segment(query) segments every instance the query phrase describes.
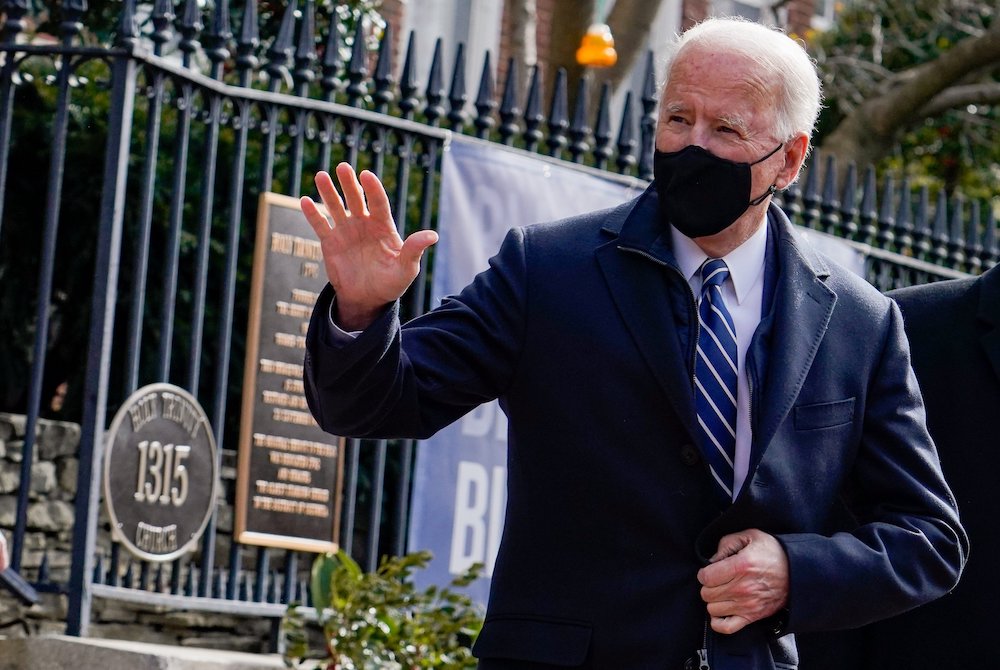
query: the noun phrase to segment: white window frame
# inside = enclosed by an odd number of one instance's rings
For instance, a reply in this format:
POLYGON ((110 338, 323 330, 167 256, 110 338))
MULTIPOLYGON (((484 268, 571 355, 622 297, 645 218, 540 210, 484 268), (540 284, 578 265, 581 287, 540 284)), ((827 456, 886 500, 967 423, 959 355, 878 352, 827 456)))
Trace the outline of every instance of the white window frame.
POLYGON ((827 30, 831 28, 835 21, 838 9, 837 5, 844 3, 838 0, 815 0, 816 4, 814 7, 814 14, 811 20, 812 27, 818 30, 827 30))

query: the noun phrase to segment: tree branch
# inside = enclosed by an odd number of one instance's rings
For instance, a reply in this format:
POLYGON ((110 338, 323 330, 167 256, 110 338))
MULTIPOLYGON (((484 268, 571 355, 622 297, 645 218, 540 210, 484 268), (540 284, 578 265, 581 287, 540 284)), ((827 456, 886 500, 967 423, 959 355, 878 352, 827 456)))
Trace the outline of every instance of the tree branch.
POLYGON ((972 104, 979 105, 1000 103, 1000 82, 993 83, 975 84, 952 87, 941 92, 920 109, 919 116, 926 117, 935 116, 949 110, 956 109, 972 104))
POLYGON ((923 108, 940 92, 961 79, 970 72, 1000 60, 1000 21, 996 21, 982 36, 964 39, 936 59, 911 68, 889 78, 883 93, 859 108, 858 112, 869 116, 873 128, 879 133, 890 134, 921 115, 923 108))

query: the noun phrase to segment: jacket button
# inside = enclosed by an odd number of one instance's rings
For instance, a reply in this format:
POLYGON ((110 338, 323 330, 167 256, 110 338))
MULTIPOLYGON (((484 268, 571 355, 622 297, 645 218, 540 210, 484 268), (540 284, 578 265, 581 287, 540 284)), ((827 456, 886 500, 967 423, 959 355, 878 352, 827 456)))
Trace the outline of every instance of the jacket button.
POLYGON ((698 464, 701 458, 698 449, 693 445, 689 443, 682 445, 680 454, 681 462, 688 466, 694 466, 698 464))

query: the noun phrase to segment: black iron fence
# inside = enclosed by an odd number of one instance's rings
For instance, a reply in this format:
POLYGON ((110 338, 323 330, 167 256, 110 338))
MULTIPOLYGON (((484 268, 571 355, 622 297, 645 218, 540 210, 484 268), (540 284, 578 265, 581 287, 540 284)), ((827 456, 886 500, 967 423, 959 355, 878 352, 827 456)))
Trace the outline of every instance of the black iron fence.
MULTIPOLYGON (((194 0, 176 7, 168 0, 146 4, 138 22, 135 0, 124 1, 115 46, 89 46, 85 0, 64 0, 55 37, 32 32, 28 0, 5 0, 0 42, 0 310, 1 411, 20 411, 28 417, 13 531, 13 567, 38 588, 69 593, 69 633, 86 633, 93 596, 160 603, 174 607, 277 617, 290 600, 304 600, 308 560, 293 551, 245 546, 232 539, 232 508, 250 266, 257 198, 265 190, 294 195, 311 191, 312 172, 345 160, 382 175, 402 230, 435 227, 439 163, 450 133, 466 133, 554 158, 649 179, 657 93, 650 55, 643 93, 613 110, 608 87, 593 92, 586 77, 576 84, 574 110, 568 110, 568 83, 562 73, 546 92, 536 68, 522 87, 512 66, 500 87, 487 54, 474 98, 465 90, 465 52, 460 44, 452 55, 447 86, 444 47, 438 40, 426 79, 417 75, 411 34, 401 68, 391 62, 393 38, 387 29, 375 51, 367 47, 364 22, 346 40, 335 27, 317 36, 313 0, 286 8, 274 36, 261 43, 254 0, 237 9, 219 0, 205 17, 194 0), (168 565, 130 559, 112 539, 99 505, 98 474, 107 419, 133 390, 151 382, 172 382, 192 392, 212 417, 224 487, 198 552, 168 565), (45 557, 33 565, 23 564, 36 423, 44 416, 68 418, 82 424, 71 568, 58 575, 45 557), (600 103, 590 119, 588 100, 596 94, 600 103)), ((885 177, 878 188, 874 171, 847 168, 840 184, 835 164, 816 155, 800 184, 782 194, 782 205, 796 223, 846 240, 865 253, 868 278, 881 289, 980 272, 998 262, 997 228, 991 204, 946 197, 885 177)), ((340 543, 371 569, 381 554, 404 552, 413 443, 349 440, 340 543)), ((426 276, 406 295, 404 312, 413 316, 427 308, 426 276)))

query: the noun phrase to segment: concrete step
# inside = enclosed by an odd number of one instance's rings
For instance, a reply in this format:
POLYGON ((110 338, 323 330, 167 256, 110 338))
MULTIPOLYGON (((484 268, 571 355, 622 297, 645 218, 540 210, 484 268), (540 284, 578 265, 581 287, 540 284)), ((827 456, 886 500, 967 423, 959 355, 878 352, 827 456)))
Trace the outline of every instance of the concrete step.
POLYGON ((63 636, 46 636, 0 640, 0 670, 273 670, 285 668, 280 656, 274 654, 262 655, 124 641, 63 636))

